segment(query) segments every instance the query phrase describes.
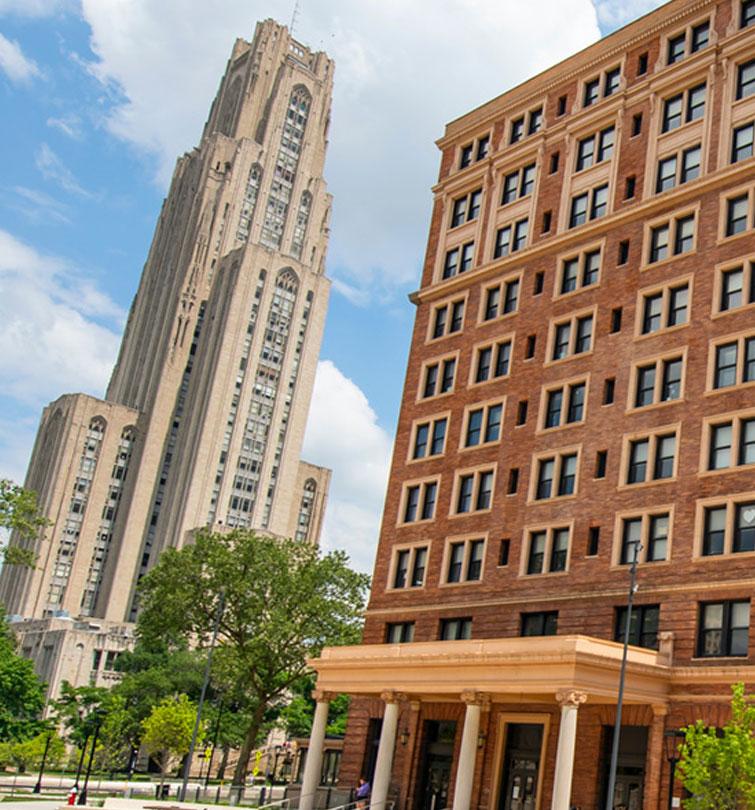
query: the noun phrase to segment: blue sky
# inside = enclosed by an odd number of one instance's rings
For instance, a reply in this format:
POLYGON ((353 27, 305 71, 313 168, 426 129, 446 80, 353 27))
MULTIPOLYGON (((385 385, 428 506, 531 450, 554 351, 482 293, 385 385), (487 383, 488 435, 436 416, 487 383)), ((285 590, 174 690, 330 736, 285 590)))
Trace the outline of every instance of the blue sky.
MULTIPOLYGON (((62 393, 79 390, 102 396, 176 155, 196 142, 235 36, 251 37, 255 20, 270 16, 289 23, 292 0, 129 0, 0 0, 0 367, 0 475, 22 481, 41 407, 62 393)), ((413 320, 407 294, 417 286, 439 156, 433 142, 449 120, 595 40, 599 36, 660 4, 651 0, 592 3, 588 0, 445 0, 317 0, 301 0, 295 35, 310 46, 325 49, 337 60, 334 116, 326 174, 335 199, 328 273, 334 284, 305 451, 307 459, 335 469, 324 544, 346 548, 361 569, 371 568, 413 320)))

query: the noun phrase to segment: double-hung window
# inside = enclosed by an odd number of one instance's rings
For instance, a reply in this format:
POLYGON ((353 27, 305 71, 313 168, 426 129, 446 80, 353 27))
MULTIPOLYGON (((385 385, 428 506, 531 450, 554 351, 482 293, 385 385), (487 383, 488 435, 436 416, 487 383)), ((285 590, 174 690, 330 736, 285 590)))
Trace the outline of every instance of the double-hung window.
POLYGON ((412 459, 417 460, 442 454, 444 451, 448 417, 441 417, 433 420, 423 421, 416 424, 414 430, 414 440, 412 452, 412 459))
POLYGON ((482 190, 478 189, 468 194, 454 200, 452 207, 450 227, 454 228, 463 224, 477 219, 480 212, 482 196, 482 190))
POLYGON ((749 640, 750 600, 732 601, 700 603, 699 610, 699 623, 697 653, 698 657, 744 657, 748 655, 749 640))
POLYGON ((525 571, 526 575, 535 575, 547 573, 558 573, 566 570, 568 563, 570 532, 569 527, 549 527, 528 532, 528 544, 525 571))
POLYGON ((565 425, 578 423, 584 421, 585 413, 586 391, 587 386, 584 380, 575 382, 545 390, 545 404, 543 422, 543 429, 553 428, 565 425))
POLYGON ((590 351, 592 347, 593 323, 593 314, 574 316, 567 321, 555 323, 552 330, 552 339, 551 360, 555 361, 563 359, 590 351))
POLYGON ((456 488, 455 514, 465 514, 489 509, 492 503, 494 480, 494 469, 484 469, 468 472, 462 472, 457 475, 456 488))
POLYGON ((680 127, 684 124, 702 118, 705 112, 706 90, 706 84, 703 83, 664 100, 662 112, 662 124, 661 128, 664 133, 680 127))
POLYGON ((649 231, 648 263, 655 263, 692 251, 695 245, 695 238, 696 218, 694 214, 687 214, 672 218, 668 221, 652 226, 649 231))
POLYGON ((639 327, 640 334, 647 335, 669 328, 687 323, 689 315, 689 281, 679 284, 671 284, 661 288, 642 293, 639 311, 641 316, 639 327))
POLYGON ((530 195, 534 189, 536 174, 536 164, 532 163, 521 168, 504 176, 501 204, 504 205, 519 199, 530 195))
POLYGON ((578 141, 577 147, 576 170, 578 172, 609 159, 613 154, 615 138, 615 126, 605 128, 599 132, 578 141))
MULTIPOLYGON (((635 605, 632 611, 629 629, 629 641, 630 645, 652 649, 658 649, 658 638, 660 605, 635 605)), ((622 606, 616 609, 614 640, 618 642, 623 642, 626 634, 626 624, 628 609, 622 606)))
POLYGON ((628 442, 625 481, 626 485, 634 485, 647 482, 672 479, 675 475, 677 439, 676 431, 665 433, 660 431, 648 436, 633 438, 628 442))
POLYGON ((465 422, 464 447, 468 448, 495 443, 501 439, 501 427, 503 415, 503 402, 496 402, 484 405, 474 406, 467 410, 465 422))
POLYGON ((438 483, 437 479, 406 485, 404 489, 402 522, 406 524, 421 521, 433 520, 438 490, 438 483))
POLYGON ((475 582, 481 580, 485 549, 485 539, 472 539, 456 540, 449 543, 447 549, 447 559, 445 577, 445 583, 475 582))
POLYGON ((603 184, 593 189, 579 194, 572 198, 570 212, 569 227, 572 228, 584 224, 588 221, 603 217, 607 214, 608 204, 608 184, 603 184))
POLYGON ((415 546, 408 548, 398 549, 395 554, 392 583, 391 587, 398 589, 420 587, 424 586, 428 551, 428 546, 415 546))
POLYGON ((482 383, 490 380, 508 376, 510 367, 512 339, 505 339, 493 344, 485 345, 477 348, 473 365, 473 383, 482 383))
POLYGON ((755 381, 755 336, 744 336, 736 339, 715 344, 713 348, 714 360, 712 387, 717 389, 755 381))
POLYGON ((542 500, 573 495, 577 491, 578 453, 574 451, 561 451, 556 454, 535 458, 536 475, 534 479, 535 485, 533 500, 542 500))
POLYGON ((591 249, 561 261, 561 268, 559 290, 559 294, 565 294, 596 284, 599 280, 601 264, 601 249, 591 249))

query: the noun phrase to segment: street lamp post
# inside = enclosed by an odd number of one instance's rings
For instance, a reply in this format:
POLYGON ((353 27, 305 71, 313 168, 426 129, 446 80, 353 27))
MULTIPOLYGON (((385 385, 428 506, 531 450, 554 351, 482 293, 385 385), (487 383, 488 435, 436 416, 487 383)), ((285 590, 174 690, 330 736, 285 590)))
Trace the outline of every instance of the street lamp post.
POLYGON ((85 778, 84 785, 79 795, 77 804, 81 805, 85 805, 87 801, 87 793, 90 776, 99 732, 101 719, 97 714, 95 721, 94 731, 92 737, 92 744, 85 778))
POLYGON ((213 653, 217 640, 221 620, 225 605, 225 591, 221 590, 214 622, 213 631, 207 659, 202 687, 189 751, 184 764, 182 784, 180 789, 179 800, 185 800, 191 764, 193 759, 200 725, 203 706, 209 682, 213 653))
POLYGON ((637 572, 638 560, 642 545, 638 542, 634 542, 632 561, 630 567, 630 585, 628 594, 627 611, 624 632, 623 649, 620 673, 615 724, 614 726, 609 774, 608 792, 606 802, 606 810, 613 810, 620 738, 624 691, 625 683, 631 620, 634 595, 637 589, 637 572))
POLYGON ((53 732, 48 730, 45 742, 44 750, 39 772, 38 779, 33 789, 33 793, 37 794, 41 793, 42 781, 44 770, 53 732))
POLYGON ((673 806, 673 795, 675 780, 675 772, 676 766, 681 758, 678 751, 678 741, 685 738, 684 732, 676 730, 669 730, 664 733, 664 739, 666 751, 666 757, 669 763, 669 781, 668 810, 672 810, 673 806))
POLYGON ((78 792, 79 781, 86 751, 89 739, 89 733, 87 732, 84 739, 78 764, 76 774, 74 786, 78 792))

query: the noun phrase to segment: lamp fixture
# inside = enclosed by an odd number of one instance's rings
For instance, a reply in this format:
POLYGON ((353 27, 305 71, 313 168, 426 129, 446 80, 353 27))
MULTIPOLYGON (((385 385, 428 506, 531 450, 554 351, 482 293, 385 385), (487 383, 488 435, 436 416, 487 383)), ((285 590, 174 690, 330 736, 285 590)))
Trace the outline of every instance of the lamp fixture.
POLYGON ((408 742, 410 734, 408 728, 404 728, 400 733, 399 738, 402 746, 406 746, 408 742))

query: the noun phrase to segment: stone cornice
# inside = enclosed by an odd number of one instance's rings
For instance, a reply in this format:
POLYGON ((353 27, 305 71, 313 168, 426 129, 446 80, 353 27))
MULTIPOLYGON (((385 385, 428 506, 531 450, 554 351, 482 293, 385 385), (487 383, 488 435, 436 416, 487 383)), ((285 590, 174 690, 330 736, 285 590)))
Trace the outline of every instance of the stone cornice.
POLYGON ((576 54, 562 61, 447 124, 445 134, 435 142, 441 148, 467 133, 471 135, 486 122, 515 108, 526 107, 529 102, 542 97, 554 88, 562 86, 567 82, 584 73, 606 67, 605 63, 623 56, 627 50, 666 29, 697 13, 706 6, 714 7, 710 0, 676 0, 626 26, 609 36, 599 40, 576 54))

